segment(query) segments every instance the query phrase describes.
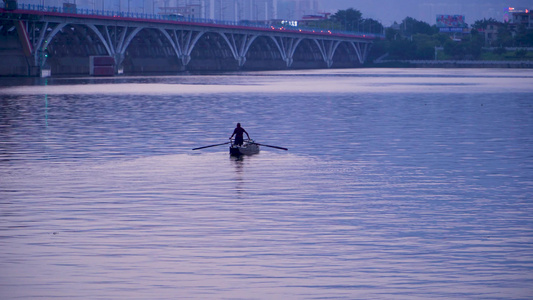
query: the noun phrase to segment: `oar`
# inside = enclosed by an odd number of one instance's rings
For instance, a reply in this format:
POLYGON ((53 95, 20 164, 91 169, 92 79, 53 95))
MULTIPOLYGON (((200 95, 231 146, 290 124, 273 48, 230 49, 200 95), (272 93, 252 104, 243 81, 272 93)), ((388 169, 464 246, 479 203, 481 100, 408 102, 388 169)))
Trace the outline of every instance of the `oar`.
POLYGON ((232 143, 230 142, 232 141, 228 142, 217 144, 205 146, 192 149, 193 150, 197 150, 206 148, 218 146, 227 144, 232 143))
POLYGON ((255 142, 251 142, 251 143, 262 146, 274 148, 284 150, 288 151, 287 150, 289 149, 282 147, 269 145, 257 143, 255 142))

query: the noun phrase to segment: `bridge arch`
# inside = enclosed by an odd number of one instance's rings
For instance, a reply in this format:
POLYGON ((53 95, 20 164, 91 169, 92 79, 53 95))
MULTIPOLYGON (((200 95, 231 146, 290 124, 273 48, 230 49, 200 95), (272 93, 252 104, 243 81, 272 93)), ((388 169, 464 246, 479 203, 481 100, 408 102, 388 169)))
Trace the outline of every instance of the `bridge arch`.
POLYGON ((270 36, 270 37, 276 45, 283 59, 286 63, 287 68, 290 68, 292 66, 294 59, 293 59, 295 51, 303 39, 303 38, 299 37, 285 36, 270 36))
POLYGON ((323 59, 329 69, 332 66, 333 62, 333 57, 337 48, 341 42, 341 41, 336 40, 314 39, 313 40, 316 44, 321 54, 323 59))
POLYGON ((187 66, 191 59, 191 53, 199 39, 206 33, 202 30, 198 30, 174 29, 160 28, 160 30, 166 38, 170 41, 176 55, 180 59, 183 66, 187 66))
POLYGON ((257 34, 239 33, 232 33, 218 32, 227 43, 229 47, 233 54, 233 57, 237 60, 239 67, 243 67, 246 61, 246 55, 251 45, 255 40, 258 36, 257 34))
POLYGON ((123 58, 119 66, 123 68, 125 73, 137 73, 148 72, 152 73, 161 72, 161 66, 164 66, 166 71, 178 71, 182 69, 182 64, 176 52, 176 47, 166 33, 157 28, 149 27, 144 27, 133 35, 130 41, 125 39, 123 48, 121 54, 123 58))
POLYGON ((282 69, 287 68, 287 63, 283 57, 278 44, 276 44, 274 39, 266 35, 259 35, 250 46, 246 55, 246 63, 243 67, 246 69, 258 70, 273 69, 282 69))
POLYGON ((37 65, 45 65, 49 59, 57 63, 68 59, 83 58, 93 55, 109 55, 110 50, 107 44, 98 30, 92 26, 74 23, 49 23, 47 22, 35 32, 39 32, 39 37, 33 40, 34 50, 34 60, 37 65))
POLYGON ((232 50, 230 45, 227 40, 223 35, 214 31, 205 31, 192 47, 190 54, 191 59, 188 65, 191 69, 198 70, 222 70, 224 69, 235 70, 239 69, 238 61, 235 58, 234 50, 232 50))
POLYGON ((343 41, 338 45, 336 50, 332 57, 332 63, 331 67, 347 67, 345 66, 352 67, 356 67, 361 65, 357 54, 354 47, 352 46, 350 42, 343 41))
POLYGON ((313 39, 306 38, 301 41, 296 49, 295 49, 293 57, 293 68, 323 68, 327 66, 320 48, 319 44, 313 39))

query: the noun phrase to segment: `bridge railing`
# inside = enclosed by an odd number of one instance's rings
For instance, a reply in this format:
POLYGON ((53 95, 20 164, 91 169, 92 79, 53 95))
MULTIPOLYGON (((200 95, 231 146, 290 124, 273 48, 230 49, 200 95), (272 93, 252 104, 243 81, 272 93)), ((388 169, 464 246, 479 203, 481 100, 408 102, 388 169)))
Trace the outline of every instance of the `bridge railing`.
MULTIPOLYGON (((18 3, 18 10, 24 10, 41 12, 46 13, 54 13, 73 14, 91 16, 99 16, 121 18, 126 18, 144 20, 152 20, 173 21, 197 23, 223 25, 236 26, 250 28, 258 28, 270 30, 281 31, 288 30, 309 33, 332 34, 338 34, 356 37, 373 38, 384 38, 383 34, 363 32, 344 31, 331 28, 315 28, 299 26, 284 26, 280 24, 250 21, 236 21, 220 20, 196 18, 170 15, 152 14, 133 12, 113 11, 82 8, 67 8, 34 4, 30 4, 18 3)), ((4 9, 4 2, 0 0, 0 7, 4 9)))

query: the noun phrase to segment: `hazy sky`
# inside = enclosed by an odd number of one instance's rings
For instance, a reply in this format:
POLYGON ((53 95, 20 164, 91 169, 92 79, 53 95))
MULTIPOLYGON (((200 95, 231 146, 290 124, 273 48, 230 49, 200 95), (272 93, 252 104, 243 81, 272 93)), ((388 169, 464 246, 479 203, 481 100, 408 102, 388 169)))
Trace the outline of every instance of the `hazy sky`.
MULTIPOLYGON (((391 25, 395 20, 399 23, 408 16, 428 23, 431 25, 435 24, 436 15, 440 14, 465 15, 466 22, 471 25, 476 21, 485 18, 494 18, 499 21, 503 21, 508 7, 524 8, 533 9, 533 0, 318 0, 321 11, 334 13, 341 9, 346 9, 351 7, 357 9, 363 13, 363 17, 376 19, 386 26, 391 25)), ((132 11, 142 11, 143 8, 150 13, 152 7, 158 7, 166 0, 19 0, 20 3, 55 5, 61 6, 63 2, 77 3, 81 7, 90 7, 101 8, 103 3, 105 3, 105 9, 112 10, 118 10, 120 1, 123 5, 119 6, 124 10, 130 5, 132 11)), ((196 0, 180 0, 180 2, 196 2, 196 0)), ((175 4, 177 0, 168 0, 168 3, 175 4)), ((224 1, 233 1, 231 0, 221 0, 224 1)))
POLYGON ((533 0, 320 0, 320 7, 327 12, 335 12, 340 9, 353 8, 357 9, 363 13, 363 17, 372 18, 379 20, 386 26, 391 25, 395 20, 399 23, 407 16, 426 22, 433 25, 437 14, 452 14, 465 15, 467 24, 472 24, 477 20, 491 17, 503 22, 503 20, 506 8, 510 7, 533 9, 533 0))

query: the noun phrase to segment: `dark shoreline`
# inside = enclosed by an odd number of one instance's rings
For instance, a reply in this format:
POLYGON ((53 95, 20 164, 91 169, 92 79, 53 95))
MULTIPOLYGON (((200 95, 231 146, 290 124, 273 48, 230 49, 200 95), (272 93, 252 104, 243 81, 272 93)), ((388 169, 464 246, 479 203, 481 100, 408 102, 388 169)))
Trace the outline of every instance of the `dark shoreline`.
POLYGON ((366 67, 375 68, 501 68, 524 69, 528 69, 533 68, 533 61, 486 61, 448 60, 444 61, 426 60, 386 60, 367 64, 366 67))

